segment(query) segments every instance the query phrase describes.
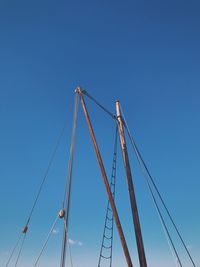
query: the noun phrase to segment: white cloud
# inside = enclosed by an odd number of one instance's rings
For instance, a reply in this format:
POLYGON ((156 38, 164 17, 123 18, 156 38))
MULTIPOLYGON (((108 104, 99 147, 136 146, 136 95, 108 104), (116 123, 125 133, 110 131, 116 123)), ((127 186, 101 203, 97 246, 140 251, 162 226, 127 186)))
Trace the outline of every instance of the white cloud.
POLYGON ((73 240, 69 238, 69 244, 72 245, 83 246, 83 243, 82 242, 77 240, 73 240))
POLYGON ((81 246, 83 246, 83 243, 80 241, 78 241, 78 245, 81 246))
POLYGON ((71 239, 69 239, 69 244, 74 245, 76 245, 76 241, 75 241, 71 239))
POLYGON ((53 234, 58 234, 59 233, 59 229, 53 229, 53 233, 52 231, 53 234))

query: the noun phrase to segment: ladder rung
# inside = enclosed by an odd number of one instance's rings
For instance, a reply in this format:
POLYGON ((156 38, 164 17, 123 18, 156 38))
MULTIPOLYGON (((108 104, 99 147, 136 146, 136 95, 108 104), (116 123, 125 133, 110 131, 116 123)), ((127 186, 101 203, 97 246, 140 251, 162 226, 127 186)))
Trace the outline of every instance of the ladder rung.
POLYGON ((113 217, 109 218, 111 217, 107 216, 106 219, 110 221, 113 221, 113 217))
POLYGON ((112 227, 105 226, 106 229, 111 230, 112 230, 112 227))
POLYGON ((109 249, 113 246, 108 246, 102 245, 102 247, 106 249, 109 249))
POLYGON ((106 257, 101 254, 101 257, 105 259, 110 259, 111 257, 112 256, 106 257))
POLYGON ((105 235, 104 234, 104 238, 108 240, 111 240, 112 239, 112 235, 109 237, 105 235))

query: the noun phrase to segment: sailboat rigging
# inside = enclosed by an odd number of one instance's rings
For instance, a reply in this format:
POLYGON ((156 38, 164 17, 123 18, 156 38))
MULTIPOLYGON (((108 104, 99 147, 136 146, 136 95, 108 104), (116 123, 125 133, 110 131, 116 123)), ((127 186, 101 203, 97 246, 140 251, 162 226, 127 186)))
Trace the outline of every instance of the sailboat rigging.
MULTIPOLYGON (((89 131, 92 142, 101 173, 103 182, 105 187, 108 199, 102 240, 98 264, 98 267, 101 267, 104 258, 108 267, 112 267, 112 263, 113 253, 112 249, 113 243, 113 227, 116 226, 127 266, 132 267, 134 266, 126 240, 116 205, 115 200, 116 169, 117 155, 117 140, 120 140, 122 155, 127 181, 131 209, 139 262, 139 267, 145 267, 149 266, 146 257, 145 250, 137 205, 134 186, 132 178, 131 166, 128 153, 125 134, 127 134, 134 152, 145 178, 145 180, 154 204, 173 252, 176 260, 181 267, 183 264, 177 250, 171 234, 162 214, 159 203, 165 211, 171 223, 174 228, 181 243, 193 267, 197 267, 175 222, 155 182, 148 169, 134 140, 124 115, 119 101, 116 102, 116 114, 113 114, 92 96, 80 87, 76 87, 75 93, 74 116, 70 152, 70 156, 68 166, 68 172, 63 199, 60 209, 55 219, 37 258, 33 266, 37 265, 46 247, 54 229, 58 221, 62 219, 63 225, 63 235, 61 256, 60 263, 60 267, 66 267, 66 260, 67 250, 70 250, 69 243, 69 231, 70 209, 71 189, 73 174, 74 148, 75 148, 78 105, 80 101, 89 131), (114 148, 111 178, 110 183, 104 167, 103 160, 98 145, 90 118, 85 101, 86 96, 92 101, 112 119, 116 125, 114 148), (156 201, 158 197, 160 202, 156 201)), ((19 265, 22 252, 26 237, 29 231, 29 225, 43 188, 62 137, 63 137, 64 128, 63 128, 57 142, 46 171, 42 180, 24 227, 22 229, 18 239, 13 249, 10 254, 5 266, 6 267, 10 266, 11 261, 18 247, 17 256, 14 267, 19 265)), ((71 264, 72 265, 71 253, 69 252, 71 264)))

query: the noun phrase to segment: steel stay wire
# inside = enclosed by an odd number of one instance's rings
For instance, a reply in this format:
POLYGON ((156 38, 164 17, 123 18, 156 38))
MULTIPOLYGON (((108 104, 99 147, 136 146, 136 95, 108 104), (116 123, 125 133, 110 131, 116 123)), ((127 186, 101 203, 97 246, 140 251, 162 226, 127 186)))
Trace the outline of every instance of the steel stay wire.
POLYGON ((109 110, 102 105, 92 96, 85 90, 80 91, 89 98, 98 106, 105 112, 114 119, 116 120, 116 115, 112 114, 109 110))
MULTIPOLYGON (((165 234, 166 234, 166 237, 169 244, 169 246, 173 256, 175 256, 179 263, 181 267, 182 267, 182 262, 181 264, 180 258, 174 244, 168 229, 161 212, 156 200, 156 199, 153 192, 149 182, 146 176, 142 165, 139 156, 135 150, 134 150, 137 159, 144 175, 145 180, 149 189, 150 193, 151 196, 155 207, 157 212, 162 226, 165 234), (173 251, 171 249, 172 247, 173 251)), ((126 122, 125 119, 123 119, 123 124, 127 123, 126 122), (125 123, 124 122, 125 121, 125 123)), ((123 115, 122 107, 121 110, 121 111, 123 115)), ((125 127, 127 131, 127 127, 125 125, 125 127)))
POLYGON ((41 256, 44 251, 44 249, 45 249, 51 235, 54 229, 59 218, 59 216, 57 215, 55 220, 49 232, 45 241, 39 254, 33 266, 34 267, 37 265, 41 256))
POLYGON ((78 103, 79 98, 77 94, 75 95, 74 106, 74 111, 73 126, 71 142, 70 149, 70 154, 68 166, 68 171, 66 181, 64 194, 63 201, 63 205, 67 202, 68 204, 68 199, 66 198, 70 197, 71 181, 73 169, 73 165, 74 155, 76 133, 77 121, 78 105, 79 101, 78 103))
POLYGON ((57 140, 56 145, 50 158, 47 168, 45 172, 41 183, 37 194, 35 199, 27 221, 26 225, 27 227, 29 223, 31 218, 36 205, 38 200, 44 184, 48 175, 54 159, 59 146, 62 138, 64 134, 64 131, 66 127, 66 124, 65 124, 61 131, 61 132, 57 140))
MULTIPOLYGON (((143 166, 144 169, 152 184, 165 210, 180 240, 190 260, 194 267, 196 267, 196 266, 192 257, 189 251, 188 250, 186 245, 175 223, 160 193, 157 186, 156 186, 155 182, 148 169, 135 142, 132 136, 125 118, 122 109, 122 116, 123 116, 122 120, 126 130, 127 130, 128 136, 129 138, 134 151, 136 154, 136 156, 139 161, 140 166, 143 166)), ((145 179, 147 179, 146 177, 145 179)))
POLYGON ((73 262, 72 258, 71 247, 69 241, 69 239, 67 239, 68 245, 69 254, 71 267, 73 267, 73 262))
MULTIPOLYGON (((153 201, 153 203, 158 214, 158 216, 160 220, 161 224, 163 228, 163 230, 166 236, 167 241, 169 245, 169 247, 173 257, 179 262, 180 266, 182 266, 182 264, 179 257, 173 242, 167 227, 161 212, 156 200, 155 196, 152 189, 145 172, 144 167, 142 164, 138 154, 137 155, 137 151, 134 151, 136 155, 136 157, 138 161, 144 176, 145 182, 146 182, 150 192, 151 197, 153 201)), ((176 263, 177 265, 177 262, 176 263)))
POLYGON ((148 180, 147 181, 146 176, 145 178, 146 182, 148 186, 152 199, 156 209, 162 225, 164 230, 169 243, 170 249, 172 248, 173 249, 172 253, 173 257, 174 255, 178 261, 178 262, 180 265, 182 267, 182 263, 179 256, 175 246, 168 229, 166 224, 164 220, 164 218, 158 205, 154 194, 148 180), (174 251, 175 255, 173 253, 174 251))
POLYGON ((63 267, 65 266, 66 253, 68 238, 68 229, 69 219, 70 207, 71 193, 72 179, 73 169, 74 153, 76 137, 77 118, 78 108, 79 98, 78 94, 75 94, 74 107, 74 114, 73 123, 72 136, 70 150, 70 156, 68 166, 68 170, 66 179, 66 183, 65 188, 63 200, 63 209, 67 208, 64 216, 64 222, 63 241, 61 256, 61 259, 60 266, 63 267))
MULTIPOLYGON (((59 146, 62 138, 64 134, 64 131, 66 127, 66 124, 65 124, 62 129, 60 135, 59 135, 54 149, 51 156, 45 172, 42 180, 40 185, 36 196, 30 211, 27 221, 25 225, 25 227, 28 227, 29 224, 33 214, 35 208, 42 190, 43 187, 48 175, 54 159, 59 146)), ((21 232, 20 237, 17 241, 15 246, 13 250, 12 250, 8 260, 6 264, 6 267, 8 266, 18 245, 21 238, 24 233, 21 232)), ((19 257, 20 257, 21 256, 21 252, 20 251, 19 257)), ((19 258, 18 258, 17 263, 19 260, 19 258)), ((28 228, 27 229, 28 231, 28 228)))
MULTIPOLYGON (((67 237, 67 242, 69 254, 71 267, 73 267, 73 262, 72 257, 71 248, 68 236, 67 237)), ((66 227, 66 221, 64 221, 64 222, 65 232, 67 228, 66 227)))
POLYGON ((20 258, 21 254, 24 244, 26 236, 26 232, 23 237, 21 245, 19 251, 15 264, 15 267, 17 266, 20 258))
POLYGON ((12 250, 7 262, 5 266, 6 267, 8 266, 16 249, 23 235, 23 233, 21 232, 14 247, 12 250))
POLYGON ((70 263, 72 267, 73 267, 73 262, 72 258, 71 249, 69 241, 68 233, 67 229, 66 220, 64 216, 64 224, 63 239, 62 250, 61 259, 60 266, 64 266, 62 264, 66 265, 65 264, 66 256, 66 245, 68 245, 70 259, 70 263))

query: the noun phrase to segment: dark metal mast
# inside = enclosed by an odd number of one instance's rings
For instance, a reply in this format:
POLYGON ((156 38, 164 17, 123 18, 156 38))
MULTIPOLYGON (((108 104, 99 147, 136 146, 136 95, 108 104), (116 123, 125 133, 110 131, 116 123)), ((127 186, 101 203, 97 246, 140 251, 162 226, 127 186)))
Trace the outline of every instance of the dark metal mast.
POLYGON ((121 144, 123 159, 127 178, 128 188, 131 206, 132 212, 133 221, 134 225, 136 238, 138 253, 139 257, 140 267, 147 267, 145 252, 143 242, 141 228, 140 224, 139 217, 136 200, 133 183, 132 179, 132 175, 130 166, 126 143, 124 132, 123 121, 121 115, 120 109, 120 105, 119 101, 116 101, 116 110, 118 123, 120 140, 121 144))

